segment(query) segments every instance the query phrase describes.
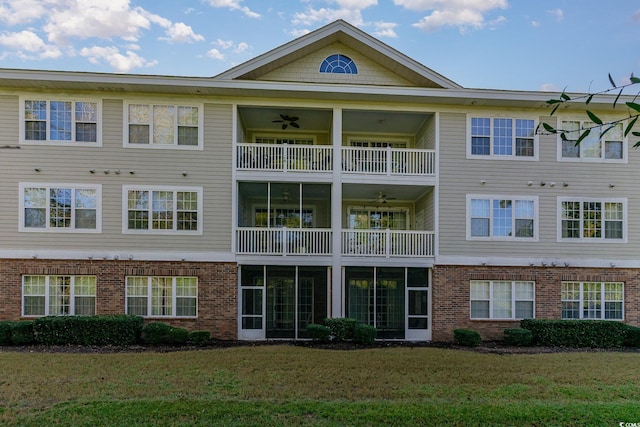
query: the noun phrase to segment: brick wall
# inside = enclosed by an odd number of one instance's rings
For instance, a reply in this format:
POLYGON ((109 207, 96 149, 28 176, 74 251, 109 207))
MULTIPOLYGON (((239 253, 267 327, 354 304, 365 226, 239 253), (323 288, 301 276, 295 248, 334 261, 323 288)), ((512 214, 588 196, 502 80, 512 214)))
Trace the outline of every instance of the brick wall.
POLYGON ((470 320, 470 280, 512 280, 535 281, 535 316, 539 319, 561 319, 561 281, 583 281, 624 282, 624 321, 631 325, 640 326, 640 269, 625 269, 611 268, 607 269, 560 267, 503 267, 481 266, 437 266, 433 268, 432 300, 432 341, 451 341, 453 337, 453 330, 457 328, 467 328, 479 331, 483 339, 503 339, 503 329, 511 327, 519 327, 519 321, 470 320))
POLYGON ((209 330, 214 339, 237 340, 237 265, 232 263, 188 262, 121 261, 107 260, 37 260, 14 259, 0 261, 0 320, 17 320, 21 317, 22 275, 93 275, 97 277, 96 296, 96 306, 97 314, 125 314, 125 276, 187 276, 198 277, 198 317, 194 319, 149 318, 148 322, 155 320, 193 330, 209 330))

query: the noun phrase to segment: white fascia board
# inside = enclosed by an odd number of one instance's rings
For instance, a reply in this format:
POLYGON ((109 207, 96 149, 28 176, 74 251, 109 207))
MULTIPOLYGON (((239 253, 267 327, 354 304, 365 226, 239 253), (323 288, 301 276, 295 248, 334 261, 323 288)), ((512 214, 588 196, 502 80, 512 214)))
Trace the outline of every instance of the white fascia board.
POLYGON ((126 261, 130 260, 135 261, 174 261, 197 262, 236 262, 236 255, 229 252, 165 252, 114 250, 94 249, 96 250, 71 250, 37 249, 4 250, 0 250, 0 259, 38 259, 61 260, 115 260, 126 261))
POLYGON ((558 268, 574 267, 589 268, 640 268, 640 260, 619 259, 611 258, 601 259, 583 258, 561 257, 501 257, 455 256, 437 256, 435 260, 435 265, 447 266, 488 266, 511 267, 535 267, 558 268))

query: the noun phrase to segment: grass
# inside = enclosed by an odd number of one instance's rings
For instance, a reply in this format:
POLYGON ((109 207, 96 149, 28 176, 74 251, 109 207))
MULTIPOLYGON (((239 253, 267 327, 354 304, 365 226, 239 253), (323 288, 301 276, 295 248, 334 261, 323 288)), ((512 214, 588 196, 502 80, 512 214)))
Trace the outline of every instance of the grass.
POLYGON ((89 354, 0 352, 0 424, 21 426, 170 425, 287 425, 352 426, 387 425, 617 425, 621 422, 640 423, 640 353, 592 352, 499 355, 437 348, 396 348, 347 351, 324 350, 282 345, 165 353, 89 354))

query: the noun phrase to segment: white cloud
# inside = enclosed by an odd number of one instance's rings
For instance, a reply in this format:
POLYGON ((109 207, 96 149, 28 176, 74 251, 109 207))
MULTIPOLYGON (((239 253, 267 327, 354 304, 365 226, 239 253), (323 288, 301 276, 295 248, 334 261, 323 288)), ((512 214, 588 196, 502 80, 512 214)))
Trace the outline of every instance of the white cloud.
POLYGON ((311 31, 307 29, 294 29, 289 32, 294 38, 297 38, 307 34, 311 31))
POLYGON ((231 10, 238 10, 242 12, 247 16, 251 18, 260 18, 261 15, 257 13, 252 11, 246 6, 241 6, 242 0, 206 0, 208 4, 215 8, 227 8, 231 10))
POLYGON ((15 50, 15 54, 21 58, 26 59, 54 59, 62 56, 61 50, 55 46, 46 44, 39 36, 31 31, 24 30, 19 32, 11 33, 4 33, 0 34, 0 45, 8 47, 15 50))
POLYGON ((544 83, 546 84, 542 84, 539 89, 540 91, 549 92, 558 92, 561 90, 555 84, 549 83, 544 83))
POLYGON ((126 52, 126 55, 121 54, 118 48, 114 46, 106 47, 94 46, 90 48, 81 48, 80 55, 87 58, 92 64, 98 64, 104 61, 108 63, 113 68, 118 72, 127 72, 135 68, 146 67, 150 67, 156 65, 158 61, 149 61, 130 50, 126 52))
POLYGON ((547 11, 548 14, 556 18, 557 21, 562 21, 564 18, 564 13, 562 9, 559 8, 557 9, 547 11))
POLYGON ((160 39, 169 41, 171 43, 191 43, 205 40, 203 39, 205 38, 201 35, 194 33, 191 27, 181 22, 172 25, 165 31, 168 37, 160 39))
POLYGON ((219 60, 224 60, 224 56, 218 49, 212 48, 214 49, 209 50, 206 55, 211 58, 219 60))
POLYGON ((250 45, 245 42, 240 42, 233 51, 235 53, 242 53, 250 49, 250 45))
POLYGON ((532 27, 536 28, 541 26, 541 23, 538 21, 532 21, 531 24, 532 27))
POLYGON ((374 6, 378 4, 378 0, 327 0, 338 5, 339 7, 349 9, 357 9, 361 10, 371 6, 374 6))
POLYGON ((47 13, 48 9, 44 2, 41 0, 6 0, 1 2, 0 3, 0 22, 5 22, 10 25, 25 24, 39 19, 47 13))
POLYGON ((44 28, 50 42, 61 44, 68 44, 72 38, 84 39, 91 38, 109 39, 113 37, 117 37, 131 41, 137 41, 142 30, 150 28, 152 19, 155 23, 165 26, 169 21, 147 12, 141 8, 130 9, 128 0, 86 0, 80 1, 62 0, 60 7, 52 8, 48 16, 48 21, 44 28))
POLYGON ((398 24, 389 22, 375 22, 374 25, 375 29, 373 33, 374 36, 379 37, 397 38, 398 36, 395 30, 398 24))
POLYGON ((493 26, 504 21, 505 17, 499 17, 495 20, 488 22, 485 21, 485 14, 496 9, 505 9, 509 6, 507 0, 394 0, 394 4, 414 11, 432 11, 430 15, 425 16, 418 22, 412 25, 425 31, 434 31, 444 27, 459 27, 461 31, 465 31, 467 28, 480 29, 488 26, 493 26))
POLYGON ((316 9, 310 8, 303 12, 299 12, 295 13, 292 22, 295 25, 311 26, 320 23, 326 23, 341 19, 351 23, 356 26, 361 26, 364 24, 360 10, 348 9, 330 9, 326 8, 316 9))
POLYGON ((228 49, 234 46, 234 42, 230 40, 226 40, 218 39, 213 42, 214 46, 215 45, 222 48, 223 49, 228 49))

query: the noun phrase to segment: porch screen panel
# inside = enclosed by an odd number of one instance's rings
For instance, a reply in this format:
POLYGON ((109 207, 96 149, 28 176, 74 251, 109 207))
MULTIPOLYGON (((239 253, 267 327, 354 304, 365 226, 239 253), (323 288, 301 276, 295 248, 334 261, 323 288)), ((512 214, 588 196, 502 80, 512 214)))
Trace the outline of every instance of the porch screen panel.
POLYGON ((345 281, 347 285, 347 313, 348 317, 356 319, 359 323, 368 324, 375 327, 374 308, 374 290, 373 286, 374 278, 374 269, 363 267, 351 267, 345 269, 345 281))
POLYGON ((405 331, 405 268, 378 268, 376 278, 376 326, 379 338, 403 339, 405 331))

